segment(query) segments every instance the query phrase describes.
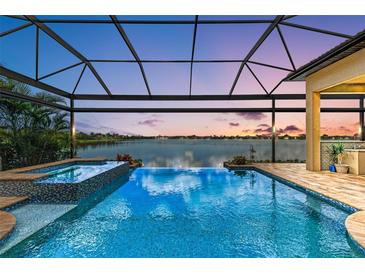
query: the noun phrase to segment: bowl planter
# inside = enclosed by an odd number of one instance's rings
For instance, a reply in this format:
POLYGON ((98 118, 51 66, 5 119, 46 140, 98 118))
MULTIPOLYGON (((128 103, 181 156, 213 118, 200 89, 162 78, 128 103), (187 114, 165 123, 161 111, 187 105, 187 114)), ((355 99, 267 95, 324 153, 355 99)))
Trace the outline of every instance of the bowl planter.
POLYGON ((348 173, 349 171, 349 165, 345 164, 335 164, 336 171, 339 173, 348 173))
POLYGON ((336 168, 335 164, 331 164, 329 167, 329 171, 332 172, 336 172, 336 168))

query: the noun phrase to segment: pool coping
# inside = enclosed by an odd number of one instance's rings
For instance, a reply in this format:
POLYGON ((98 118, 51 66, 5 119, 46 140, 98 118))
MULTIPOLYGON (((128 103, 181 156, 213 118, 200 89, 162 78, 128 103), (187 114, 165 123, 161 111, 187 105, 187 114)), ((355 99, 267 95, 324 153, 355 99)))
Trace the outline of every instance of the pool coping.
POLYGON ((8 212, 4 211, 0 211, 0 217, 1 221, 0 226, 0 243, 8 237, 8 236, 13 230, 16 224, 16 217, 12 214, 8 212))
POLYGON ((323 194, 318 191, 313 190, 301 185, 301 184, 292 181, 263 169, 256 165, 247 165, 243 166, 235 166, 232 168, 226 168, 233 171, 244 170, 254 170, 277 180, 284 184, 299 190, 315 197, 326 202, 331 205, 340 208, 345 211, 349 213, 345 221, 345 225, 349 238, 352 242, 361 252, 365 254, 365 211, 341 201, 337 199, 323 194))
POLYGON ((365 247, 365 211, 359 211, 350 215, 346 218, 345 225, 349 235, 351 239, 359 248, 364 249, 365 247))

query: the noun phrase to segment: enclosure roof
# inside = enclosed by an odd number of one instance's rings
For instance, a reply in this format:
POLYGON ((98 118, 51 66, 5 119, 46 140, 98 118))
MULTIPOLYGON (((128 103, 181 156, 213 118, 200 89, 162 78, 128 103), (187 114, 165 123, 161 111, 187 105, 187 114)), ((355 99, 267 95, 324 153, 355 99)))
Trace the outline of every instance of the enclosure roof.
MULTIPOLYGON (((363 47, 365 33, 361 32, 365 27, 365 16, 261 16, 191 16, 44 16, 0 16, 0 74, 25 83, 35 88, 47 91, 74 100, 128 100, 132 101, 163 100, 177 101, 182 100, 259 100, 267 98, 304 99, 304 90, 294 90, 291 86, 283 88, 288 80, 303 80, 305 76, 363 47)), ((0 91, 8 96, 7 91, 0 91)))

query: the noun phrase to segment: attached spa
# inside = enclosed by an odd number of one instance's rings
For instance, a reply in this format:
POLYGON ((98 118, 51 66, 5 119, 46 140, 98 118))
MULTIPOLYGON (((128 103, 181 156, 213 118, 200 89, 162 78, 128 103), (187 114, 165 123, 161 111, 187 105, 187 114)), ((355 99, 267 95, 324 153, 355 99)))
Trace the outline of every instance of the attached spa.
POLYGON ((0 172, 0 196, 29 196, 33 202, 76 202, 94 192, 123 174, 128 173, 129 167, 127 162, 117 161, 108 161, 102 158, 75 158, 62 161, 23 168, 10 170, 11 171, 0 172))

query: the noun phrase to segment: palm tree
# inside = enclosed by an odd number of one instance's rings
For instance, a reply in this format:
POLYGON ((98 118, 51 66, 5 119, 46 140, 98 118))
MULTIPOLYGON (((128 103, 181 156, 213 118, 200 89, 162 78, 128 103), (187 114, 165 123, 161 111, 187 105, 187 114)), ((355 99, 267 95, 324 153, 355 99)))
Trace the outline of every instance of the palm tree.
MULTIPOLYGON (((4 167, 8 168, 35 164, 56 160, 66 157, 69 139, 67 131, 69 127, 68 119, 68 114, 59 110, 19 100, 0 98, 0 137, 0 152, 4 162, 4 167)), ((25 84, 6 78, 0 78, 0 86, 11 92, 19 93, 23 95, 32 96, 47 102, 65 104, 65 102, 63 98, 41 91, 33 94, 29 86, 25 84)))

